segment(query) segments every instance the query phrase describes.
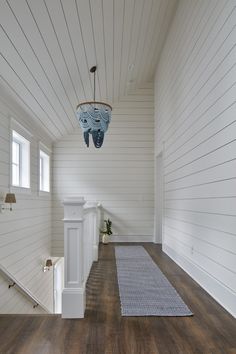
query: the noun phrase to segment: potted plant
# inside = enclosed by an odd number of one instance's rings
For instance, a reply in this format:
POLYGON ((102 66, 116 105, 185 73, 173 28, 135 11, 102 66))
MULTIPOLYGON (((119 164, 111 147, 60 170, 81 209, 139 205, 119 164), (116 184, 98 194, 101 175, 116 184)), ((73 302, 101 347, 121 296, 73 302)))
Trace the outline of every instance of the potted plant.
POLYGON ((100 230, 102 236, 102 240, 103 244, 108 244, 109 242, 109 236, 112 235, 112 229, 111 231, 112 222, 108 219, 106 220, 104 220, 104 229, 100 230))

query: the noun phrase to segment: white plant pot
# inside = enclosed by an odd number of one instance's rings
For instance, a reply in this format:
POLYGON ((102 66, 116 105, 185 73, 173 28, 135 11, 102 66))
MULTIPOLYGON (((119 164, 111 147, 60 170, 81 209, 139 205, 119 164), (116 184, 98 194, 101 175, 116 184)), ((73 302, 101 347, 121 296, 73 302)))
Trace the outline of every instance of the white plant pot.
POLYGON ((102 243, 104 244, 108 244, 109 242, 109 235, 104 233, 103 235, 102 233, 102 243))

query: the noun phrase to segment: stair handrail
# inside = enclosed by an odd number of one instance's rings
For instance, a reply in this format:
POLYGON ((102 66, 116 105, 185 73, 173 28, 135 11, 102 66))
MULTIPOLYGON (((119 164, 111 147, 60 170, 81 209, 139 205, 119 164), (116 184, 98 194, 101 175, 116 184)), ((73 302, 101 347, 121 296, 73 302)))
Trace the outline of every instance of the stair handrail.
POLYGON ((9 290, 11 287, 15 287, 19 290, 18 291, 29 298, 31 302, 34 302, 33 308, 35 308, 39 306, 47 313, 51 313, 51 311, 43 304, 32 294, 30 290, 29 290, 18 280, 11 274, 9 272, 4 266, 0 264, 0 271, 4 278, 10 283, 8 286, 9 290))

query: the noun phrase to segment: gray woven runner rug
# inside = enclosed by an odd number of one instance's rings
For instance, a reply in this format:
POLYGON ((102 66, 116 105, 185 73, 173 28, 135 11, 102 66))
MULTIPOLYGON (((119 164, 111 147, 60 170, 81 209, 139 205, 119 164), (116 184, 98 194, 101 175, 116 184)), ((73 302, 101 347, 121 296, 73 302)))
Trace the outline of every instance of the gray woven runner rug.
POLYGON ((115 250, 119 290, 121 305, 121 310, 122 316, 189 316, 193 315, 192 313, 174 288, 160 270, 146 251, 142 246, 116 246, 115 250))

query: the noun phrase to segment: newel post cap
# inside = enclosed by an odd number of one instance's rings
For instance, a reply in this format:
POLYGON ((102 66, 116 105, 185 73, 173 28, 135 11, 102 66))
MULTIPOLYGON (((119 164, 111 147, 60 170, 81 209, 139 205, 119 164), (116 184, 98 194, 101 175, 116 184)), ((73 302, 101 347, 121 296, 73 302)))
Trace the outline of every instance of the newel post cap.
POLYGON ((84 197, 66 197, 63 201, 63 205, 78 205, 82 206, 87 202, 84 199, 84 197))

